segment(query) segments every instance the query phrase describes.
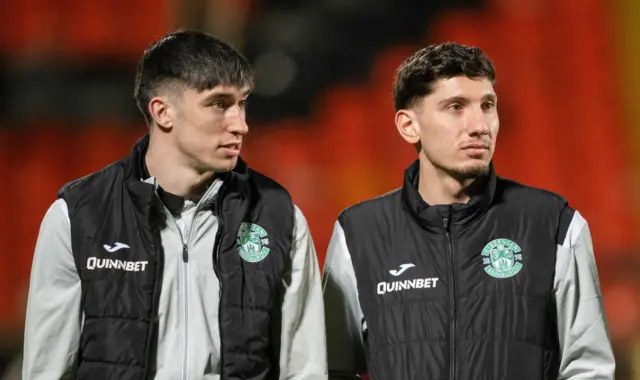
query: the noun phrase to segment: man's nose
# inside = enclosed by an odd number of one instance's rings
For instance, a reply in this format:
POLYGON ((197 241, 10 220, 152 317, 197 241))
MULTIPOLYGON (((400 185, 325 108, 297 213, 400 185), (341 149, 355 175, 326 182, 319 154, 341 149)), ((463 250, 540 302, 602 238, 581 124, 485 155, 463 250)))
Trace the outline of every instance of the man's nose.
POLYGON ((235 106, 228 110, 229 126, 229 130, 231 133, 244 135, 244 134, 248 133, 249 129, 246 119, 244 111, 239 106, 235 106))
POLYGON ((490 130, 484 113, 482 109, 477 109, 479 110, 475 110, 468 121, 467 127, 469 135, 488 135, 490 130))

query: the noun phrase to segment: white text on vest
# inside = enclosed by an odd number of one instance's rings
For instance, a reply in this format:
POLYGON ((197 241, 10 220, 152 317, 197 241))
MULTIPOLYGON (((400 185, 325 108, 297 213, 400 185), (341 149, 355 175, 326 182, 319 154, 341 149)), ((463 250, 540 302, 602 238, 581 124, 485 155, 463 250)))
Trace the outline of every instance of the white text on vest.
POLYGON ((149 261, 128 261, 108 259, 99 259, 95 257, 91 257, 87 259, 87 269, 92 270, 104 268, 109 269, 118 269, 128 271, 145 271, 146 266, 149 261))
POLYGON ((377 293, 381 295, 387 293, 408 289, 412 289, 435 288, 437 284, 438 278, 426 278, 424 279, 414 279, 410 280, 398 281, 388 283, 386 282, 382 282, 378 283, 377 288, 377 293))

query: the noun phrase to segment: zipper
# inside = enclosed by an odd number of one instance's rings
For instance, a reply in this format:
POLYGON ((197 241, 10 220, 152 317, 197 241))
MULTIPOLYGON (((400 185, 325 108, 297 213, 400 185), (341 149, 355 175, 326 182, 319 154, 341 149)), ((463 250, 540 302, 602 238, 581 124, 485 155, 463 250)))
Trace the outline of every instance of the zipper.
POLYGON ((185 380, 188 378, 188 356, 189 334, 188 312, 189 298, 189 293, 187 277, 188 275, 188 239, 186 245, 183 241, 183 312, 184 333, 183 348, 183 356, 182 375, 182 379, 185 380))
MULTIPOLYGON (((156 189, 154 193, 158 201, 163 207, 166 213, 172 221, 178 232, 182 243, 183 277, 182 285, 183 289, 183 309, 184 331, 182 367, 182 379, 187 380, 188 362, 188 326, 188 298, 189 296, 187 279, 188 271, 189 251, 188 246, 194 222, 203 200, 206 199, 209 192, 215 186, 211 186, 206 192, 196 206, 189 224, 189 229, 183 234, 175 218, 159 197, 156 189), (187 235, 187 240, 184 239, 184 234, 187 235)), ((159 255, 159 264, 156 269, 156 280, 154 286, 154 299, 152 300, 153 314, 153 322, 157 323, 158 316, 157 309, 159 302, 160 295, 159 282, 158 280, 163 273, 164 257, 159 255)), ((159 231, 157 234, 157 244, 162 248, 162 240, 159 231)), ((150 342, 152 335, 152 328, 150 331, 147 341, 150 342)), ((148 375, 148 371, 144 375, 144 379, 148 375)))
MULTIPOLYGON (((183 271, 182 286, 182 293, 183 307, 182 314, 184 326, 183 333, 183 343, 182 368, 182 379, 186 380, 188 373, 188 356, 189 334, 188 313, 189 299, 188 280, 187 282, 188 272, 189 250, 188 245, 190 241, 191 232, 193 228, 193 224, 199 208, 199 204, 198 204, 192 216, 185 234, 184 235, 177 221, 165 206, 165 209, 170 218, 173 222, 179 234, 182 244, 183 271), (186 234, 186 241, 184 237, 186 234)), ((187 227, 187 223, 185 223, 185 227, 187 227)))
POLYGON ((200 201, 195 207, 188 226, 185 222, 186 234, 186 242, 184 239, 181 231, 181 236, 183 244, 182 256, 183 260, 183 290, 184 288, 183 297, 184 301, 183 302, 184 338, 183 361, 183 380, 187 380, 188 376, 189 338, 189 320, 188 315, 189 307, 189 285, 187 279, 188 279, 189 267, 188 265, 189 257, 188 247, 191 240, 191 234, 196 217, 200 206, 200 201))
POLYGON ((183 317, 184 329, 183 352, 182 379, 185 380, 187 379, 188 363, 188 355, 189 333, 188 314, 189 296, 187 276, 188 276, 188 245, 183 243, 183 317))
POLYGON ((184 235, 177 222, 169 212, 178 230, 183 245, 182 249, 183 269, 183 315, 184 327, 183 354, 182 375, 182 379, 185 380, 188 378, 188 360, 189 352, 188 348, 189 342, 189 320, 188 316, 189 304, 189 291, 187 277, 188 279, 189 246, 191 239, 191 234, 195 220, 202 204, 203 200, 207 199, 209 193, 214 188, 213 184, 205 193, 195 207, 189 223, 185 223, 186 232, 184 235), (186 242, 183 236, 186 235, 186 242))
POLYGON ((450 222, 451 212, 451 208, 449 207, 448 217, 443 218, 443 223, 446 233, 449 267, 449 288, 450 314, 450 349, 450 374, 449 376, 450 380, 455 380, 456 364, 456 311, 454 266, 453 249, 451 235, 451 227, 450 222))

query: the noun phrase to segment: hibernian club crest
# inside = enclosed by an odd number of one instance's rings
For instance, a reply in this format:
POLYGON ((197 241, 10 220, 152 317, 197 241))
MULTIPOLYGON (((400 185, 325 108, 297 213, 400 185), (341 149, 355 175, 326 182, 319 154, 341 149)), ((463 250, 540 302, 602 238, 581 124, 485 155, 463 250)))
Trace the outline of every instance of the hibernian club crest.
POLYGON ((487 257, 483 258, 483 264, 489 264, 484 269, 488 274, 495 278, 508 278, 514 276, 522 269, 523 265, 520 261, 522 260, 521 248, 513 241, 506 239, 495 239, 486 245, 482 251, 482 255, 487 257))
POLYGON ((269 242, 268 234, 263 228, 256 224, 242 222, 238 230, 237 237, 237 247, 239 255, 246 261, 253 263, 263 260, 268 254, 270 250, 267 246, 269 242))

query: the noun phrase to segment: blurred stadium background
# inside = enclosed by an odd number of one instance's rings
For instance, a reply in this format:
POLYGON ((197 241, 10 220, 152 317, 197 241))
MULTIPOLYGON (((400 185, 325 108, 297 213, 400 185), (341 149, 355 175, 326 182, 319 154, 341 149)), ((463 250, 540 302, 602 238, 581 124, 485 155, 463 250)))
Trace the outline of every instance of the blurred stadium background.
POLYGON ((309 221, 322 264, 335 217, 343 207, 400 186, 403 170, 414 158, 414 151, 397 136, 393 122, 391 91, 395 66, 418 47, 449 40, 481 46, 497 64, 501 127, 495 163, 499 174, 561 193, 588 219, 592 230, 608 318, 618 360, 618 380, 640 379, 640 264, 637 196, 640 183, 640 69, 640 2, 636 0, 159 0, 6 0, 0 13, 0 208, 5 216, 0 219, 0 364, 0 380, 20 379, 11 372, 19 370, 26 295, 33 250, 40 222, 60 186, 122 157, 146 128, 132 100, 135 65, 148 43, 177 28, 196 28, 216 34, 240 48, 256 67, 257 88, 249 109, 251 130, 243 151, 249 164, 286 184, 309 221))

